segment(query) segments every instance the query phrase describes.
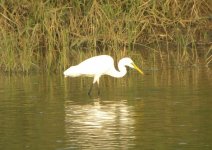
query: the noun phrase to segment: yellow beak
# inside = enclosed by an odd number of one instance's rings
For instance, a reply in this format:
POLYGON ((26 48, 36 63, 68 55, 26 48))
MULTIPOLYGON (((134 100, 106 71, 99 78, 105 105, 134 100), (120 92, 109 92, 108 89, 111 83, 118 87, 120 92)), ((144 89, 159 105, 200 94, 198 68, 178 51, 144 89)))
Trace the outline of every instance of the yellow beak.
POLYGON ((133 62, 132 65, 134 66, 134 70, 135 69, 143 75, 144 75, 143 71, 137 67, 133 62))

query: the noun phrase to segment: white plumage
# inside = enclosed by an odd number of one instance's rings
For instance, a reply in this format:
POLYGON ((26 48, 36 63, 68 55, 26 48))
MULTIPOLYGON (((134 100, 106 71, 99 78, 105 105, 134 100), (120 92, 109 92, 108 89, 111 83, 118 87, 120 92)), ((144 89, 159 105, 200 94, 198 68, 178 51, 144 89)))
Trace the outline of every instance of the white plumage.
POLYGON ((92 57, 86 60, 75 66, 72 66, 66 70, 64 72, 65 77, 69 77, 67 76, 74 77, 83 76, 94 77, 93 83, 88 93, 90 96, 92 89, 94 83, 95 85, 96 81, 98 85, 98 94, 100 93, 99 86, 99 78, 103 75, 109 75, 113 77, 120 78, 124 76, 127 73, 126 66, 138 70, 142 75, 143 73, 134 63, 131 59, 127 57, 123 58, 119 61, 118 66, 119 71, 116 70, 114 66, 114 61, 112 57, 108 55, 100 55, 98 56, 92 57))

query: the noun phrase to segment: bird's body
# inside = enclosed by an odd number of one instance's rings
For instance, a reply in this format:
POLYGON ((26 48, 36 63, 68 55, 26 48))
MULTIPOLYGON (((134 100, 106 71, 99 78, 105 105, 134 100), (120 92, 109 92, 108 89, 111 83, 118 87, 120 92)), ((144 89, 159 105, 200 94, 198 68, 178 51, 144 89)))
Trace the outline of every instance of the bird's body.
POLYGON ((94 77, 94 79, 88 94, 90 95, 92 89, 93 83, 94 85, 97 81, 98 86, 99 84, 99 78, 103 75, 107 75, 118 78, 122 77, 127 73, 126 66, 133 68, 137 70, 142 74, 144 73, 135 65, 131 59, 127 57, 123 58, 119 61, 118 66, 119 71, 116 70, 114 66, 114 61, 112 57, 108 55, 100 55, 98 56, 92 57, 86 60, 75 66, 72 66, 66 70, 64 72, 65 77, 69 76, 71 77, 86 76, 90 77, 94 77))
POLYGON ((100 56, 93 57, 91 58, 86 60, 75 66, 72 66, 64 72, 65 77, 66 76, 75 77, 80 76, 84 76, 93 77, 98 75, 99 76, 100 76, 108 72, 108 70, 110 70, 112 65, 114 64, 113 58, 107 55, 102 55, 100 56), (102 67, 103 66, 105 67, 102 67))

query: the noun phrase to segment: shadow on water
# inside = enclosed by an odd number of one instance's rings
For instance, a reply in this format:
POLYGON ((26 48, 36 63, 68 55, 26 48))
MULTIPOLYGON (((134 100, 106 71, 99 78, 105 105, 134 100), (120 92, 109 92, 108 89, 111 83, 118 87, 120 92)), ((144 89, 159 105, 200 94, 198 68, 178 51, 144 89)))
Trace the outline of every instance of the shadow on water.
POLYGON ((0 149, 41 149, 49 150, 56 149, 60 150, 67 149, 184 149, 188 148, 193 149, 211 149, 212 121, 211 115, 212 111, 211 95, 212 81, 210 71, 189 68, 185 70, 160 70, 156 72, 150 72, 145 76, 141 76, 131 71, 127 76, 121 79, 115 79, 108 77, 104 77, 100 80, 101 94, 98 99, 95 87, 92 96, 94 97, 90 98, 87 94, 92 79, 84 78, 65 78, 59 75, 54 75, 50 76, 46 75, 16 76, 0 76, 0 99, 1 103, 0 110, 0 149))

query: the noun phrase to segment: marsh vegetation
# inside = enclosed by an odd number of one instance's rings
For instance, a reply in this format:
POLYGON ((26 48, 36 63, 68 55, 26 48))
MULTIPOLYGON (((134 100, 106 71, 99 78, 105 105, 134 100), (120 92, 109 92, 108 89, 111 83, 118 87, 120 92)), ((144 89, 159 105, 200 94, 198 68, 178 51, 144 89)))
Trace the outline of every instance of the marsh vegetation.
POLYGON ((2 0, 0 3, 0 67, 2 71, 14 71, 27 72, 35 70, 62 71, 69 66, 69 65, 94 55, 101 54, 111 54, 115 59, 119 59, 127 54, 144 66, 188 66, 201 64, 205 66, 210 66, 212 61, 211 30, 211 4, 209 0, 186 0, 188 1, 177 0, 173 1, 169 0, 133 0, 135 1, 121 0, 114 1, 106 0, 94 0, 90 1, 80 0, 63 0, 59 1, 47 0, 39 0, 35 1, 31 0, 21 0, 17 1, 11 0, 2 0))

